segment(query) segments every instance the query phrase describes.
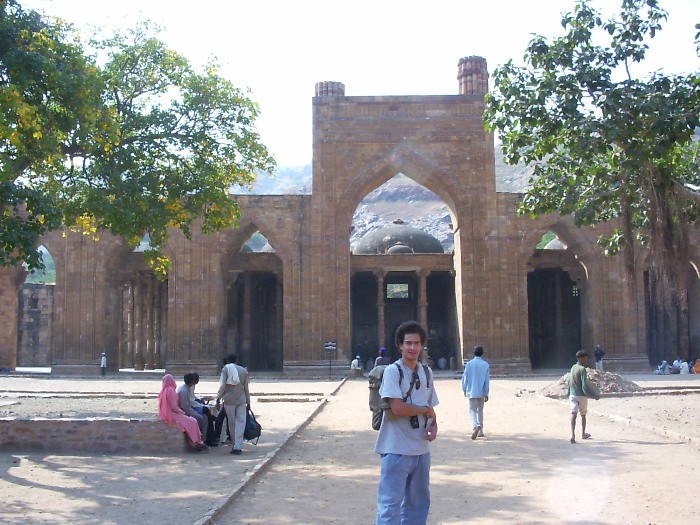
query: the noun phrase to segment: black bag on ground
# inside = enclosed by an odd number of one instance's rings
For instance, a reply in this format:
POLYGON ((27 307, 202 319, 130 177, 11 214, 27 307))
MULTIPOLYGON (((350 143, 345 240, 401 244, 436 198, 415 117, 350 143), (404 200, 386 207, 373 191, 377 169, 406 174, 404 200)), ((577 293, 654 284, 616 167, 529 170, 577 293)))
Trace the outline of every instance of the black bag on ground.
POLYGON ((262 427, 257 421, 254 414, 250 408, 247 408, 246 421, 244 432, 244 439, 252 444, 257 445, 257 443, 261 434, 262 427))

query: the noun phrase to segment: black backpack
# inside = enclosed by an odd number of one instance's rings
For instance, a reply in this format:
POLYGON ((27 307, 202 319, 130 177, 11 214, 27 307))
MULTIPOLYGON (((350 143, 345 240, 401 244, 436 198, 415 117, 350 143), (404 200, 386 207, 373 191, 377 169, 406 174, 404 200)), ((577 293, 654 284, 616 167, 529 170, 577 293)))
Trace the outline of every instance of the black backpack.
POLYGON ((262 427, 257 421, 254 414, 250 408, 247 408, 246 421, 244 432, 244 439, 252 444, 257 445, 259 438, 261 435, 262 427))
MULTIPOLYGON (((390 365, 380 365, 373 368, 369 373, 369 407, 372 413, 372 420, 371 424, 373 429, 379 431, 383 418, 384 411, 390 409, 388 403, 381 398, 379 392, 382 382, 385 369, 390 365)), ((422 364, 426 378, 426 390, 430 385, 430 375, 428 365, 422 364)), ((394 365, 396 365, 399 371, 399 385, 401 385, 403 378, 403 369, 395 361, 394 365)), ((407 395, 404 400, 408 397, 407 395)))

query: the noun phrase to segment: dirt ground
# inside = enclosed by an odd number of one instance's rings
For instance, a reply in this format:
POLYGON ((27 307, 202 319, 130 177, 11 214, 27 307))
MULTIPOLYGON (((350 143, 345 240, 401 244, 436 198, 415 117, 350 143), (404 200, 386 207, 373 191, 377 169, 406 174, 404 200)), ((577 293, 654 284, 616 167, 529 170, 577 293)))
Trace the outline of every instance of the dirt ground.
MULTIPOLYGON (((491 397, 485 408, 485 437, 471 441, 466 402, 455 377, 437 376, 439 436, 432 446, 432 501, 429 523, 606 524, 646 524, 683 525, 695 522, 696 512, 687 496, 700 481, 700 392, 700 376, 629 376, 647 392, 628 397, 607 397, 591 402, 587 429, 594 437, 570 445, 567 402, 540 395, 560 377, 493 379, 491 397)), ((304 382, 260 381, 253 385, 253 407, 265 429, 259 445, 245 445, 243 456, 230 456, 230 447, 218 447, 207 453, 163 457, 118 455, 75 456, 27 453, 2 454, 0 496, 4 502, 0 523, 86 523, 125 524, 138 523, 215 524, 372 523, 374 518, 379 459, 372 451, 376 434, 370 427, 366 380, 353 380, 340 386, 334 381, 304 382)), ((34 380, 23 382, 4 377, 0 379, 0 416, 77 417, 116 415, 131 417, 154 413, 159 381, 90 381, 34 380), (23 397, 33 392, 47 397, 23 397), (57 397, 62 393, 72 392, 72 397, 57 397)), ((203 380, 197 388, 202 395, 215 390, 215 382, 203 380)))

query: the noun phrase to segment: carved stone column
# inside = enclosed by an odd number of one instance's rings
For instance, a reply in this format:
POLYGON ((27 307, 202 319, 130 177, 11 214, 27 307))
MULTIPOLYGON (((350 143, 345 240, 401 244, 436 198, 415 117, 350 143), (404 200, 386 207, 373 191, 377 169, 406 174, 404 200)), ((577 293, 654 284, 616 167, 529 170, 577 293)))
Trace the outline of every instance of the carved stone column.
POLYGON ((163 357, 163 339, 165 319, 165 305, 167 301, 167 282, 156 281, 155 286, 154 298, 155 304, 153 317, 154 323, 154 345, 153 360, 154 368, 164 368, 163 357))
POLYGON ((134 336, 135 332, 134 325, 134 293, 135 285, 134 280, 129 280, 124 287, 123 294, 123 332, 121 344, 122 346, 120 355, 121 357, 119 365, 124 368, 133 368, 134 364, 133 358, 134 348, 134 336))
POLYGON ((419 286, 418 309, 418 320, 427 332, 428 328, 427 307, 428 305, 427 296, 427 277, 431 271, 423 270, 418 271, 419 279, 419 286))
POLYGON ((242 343, 239 351, 242 355, 239 356, 239 362, 249 362, 252 344, 252 339, 251 335, 252 329, 252 277, 251 272, 244 272, 243 277, 244 286, 243 292, 244 296, 243 303, 243 317, 241 331, 242 329, 242 343))
POLYGON ((145 370, 154 370, 154 357, 155 347, 154 312, 155 308, 154 289, 154 282, 155 276, 149 273, 144 276, 145 284, 145 346, 145 370))
POLYGON ((145 348, 144 327, 143 316, 144 310, 143 275, 138 271, 134 285, 134 349, 133 353, 134 365, 134 370, 144 370, 143 352, 145 348))
POLYGON ((385 316, 385 306, 384 283, 384 272, 380 270, 374 272, 377 283, 377 334, 378 346, 384 346, 386 337, 385 316))

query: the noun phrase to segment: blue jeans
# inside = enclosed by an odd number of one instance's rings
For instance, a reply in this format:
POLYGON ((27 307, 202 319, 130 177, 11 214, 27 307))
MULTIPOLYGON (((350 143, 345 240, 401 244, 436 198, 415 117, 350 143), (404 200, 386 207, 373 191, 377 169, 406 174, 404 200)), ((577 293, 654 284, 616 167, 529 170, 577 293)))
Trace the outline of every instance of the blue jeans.
POLYGON ((378 492, 378 499, 376 525, 424 525, 427 521, 430 503, 429 477, 431 462, 430 453, 417 456, 411 456, 395 454, 383 454, 381 461, 381 469, 378 492))

